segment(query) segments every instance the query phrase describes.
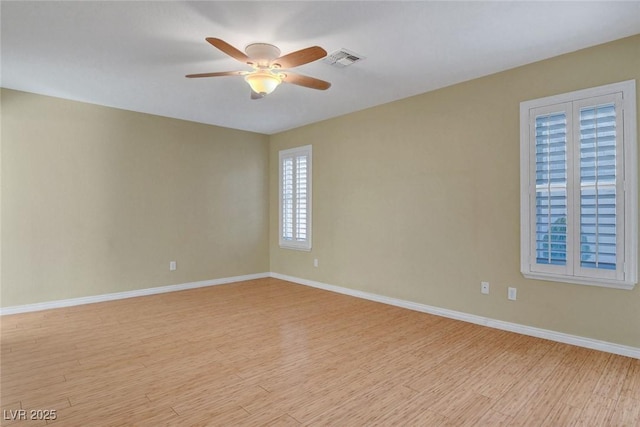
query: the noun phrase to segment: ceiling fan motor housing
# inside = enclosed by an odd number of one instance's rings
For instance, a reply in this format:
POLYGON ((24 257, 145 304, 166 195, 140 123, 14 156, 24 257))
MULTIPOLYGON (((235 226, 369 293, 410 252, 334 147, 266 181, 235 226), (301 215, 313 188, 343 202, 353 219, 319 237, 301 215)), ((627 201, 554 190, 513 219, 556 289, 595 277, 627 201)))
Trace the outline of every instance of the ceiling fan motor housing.
POLYGON ((279 57, 281 52, 280 49, 273 45, 265 43, 255 43, 249 45, 245 48, 245 52, 249 58, 256 61, 255 65, 259 66, 263 66, 267 67, 271 61, 279 57))

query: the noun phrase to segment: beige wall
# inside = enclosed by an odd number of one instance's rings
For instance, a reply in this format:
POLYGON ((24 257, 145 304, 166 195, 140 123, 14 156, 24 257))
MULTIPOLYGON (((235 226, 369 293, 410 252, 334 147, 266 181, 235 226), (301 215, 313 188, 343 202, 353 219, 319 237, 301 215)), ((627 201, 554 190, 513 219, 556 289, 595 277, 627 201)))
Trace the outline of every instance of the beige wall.
POLYGON ((2 89, 2 196, 2 238, 1 303, 3 307, 271 271, 493 318, 631 346, 640 347, 640 285, 631 291, 527 280, 519 273, 519 103, 524 100, 640 77, 640 35, 276 135, 266 136, 2 89), (313 143, 314 169, 314 247, 310 254, 277 248, 277 150, 313 143), (518 301, 506 301, 506 286, 518 287, 518 301), (491 295, 480 295, 479 281, 491 281, 491 295), (170 260, 179 261, 176 273, 167 271, 170 260), (313 258, 319 258, 319 268, 313 268, 313 258))
POLYGON ((526 100, 631 79, 640 80, 640 35, 584 50, 272 136, 270 152, 270 236, 270 271, 492 318, 640 348, 640 285, 631 291, 523 279, 519 269, 519 102, 526 100), (279 249, 277 238, 277 151, 305 144, 313 144, 313 249, 310 253, 279 249), (518 288, 518 301, 507 301, 507 286, 518 288), (480 280, 492 283, 488 297, 480 294, 480 280), (313 268, 313 258, 319 259, 319 268, 313 268))
POLYGON ((268 271, 268 136, 210 126, 2 89, 2 307, 220 278, 268 271), (173 259, 179 264, 176 272, 170 272, 168 266, 173 259))

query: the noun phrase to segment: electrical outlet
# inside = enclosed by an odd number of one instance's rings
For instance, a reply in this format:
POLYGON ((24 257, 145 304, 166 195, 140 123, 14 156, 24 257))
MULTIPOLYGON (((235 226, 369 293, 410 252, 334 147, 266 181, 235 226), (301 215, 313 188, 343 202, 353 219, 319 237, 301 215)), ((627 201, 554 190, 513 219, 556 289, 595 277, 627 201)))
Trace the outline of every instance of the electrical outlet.
POLYGON ((318 267, 319 263, 318 264, 318 260, 316 257, 314 260, 314 267, 318 267))
POLYGON ((170 261, 170 263, 169 267, 170 271, 175 271, 177 269, 177 265, 176 261, 170 261))
POLYGON ((481 293, 484 294, 489 294, 490 285, 489 282, 481 282, 481 293))
POLYGON ((513 287, 508 287, 508 298, 509 300, 513 300, 515 301, 517 297, 517 289, 513 287))

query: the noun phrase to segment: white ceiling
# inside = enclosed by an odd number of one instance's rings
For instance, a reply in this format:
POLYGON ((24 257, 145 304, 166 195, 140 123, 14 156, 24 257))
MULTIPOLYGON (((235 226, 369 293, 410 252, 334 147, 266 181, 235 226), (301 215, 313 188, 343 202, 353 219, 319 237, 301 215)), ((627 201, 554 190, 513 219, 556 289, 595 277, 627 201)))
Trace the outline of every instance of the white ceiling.
POLYGON ((1 1, 1 83, 3 87, 210 124, 270 134, 352 112, 601 43, 640 33, 640 1, 565 2, 407 1, 203 2, 98 2, 94 1, 60 2, 1 1), (205 37, 218 37, 241 49, 253 42, 267 42, 279 46, 283 54, 317 44, 330 53, 344 47, 367 58, 341 70, 320 61, 298 67, 294 71, 333 83, 326 92, 285 84, 263 100, 251 100, 248 85, 238 76, 195 79, 185 79, 184 74, 249 69, 205 42, 205 37))

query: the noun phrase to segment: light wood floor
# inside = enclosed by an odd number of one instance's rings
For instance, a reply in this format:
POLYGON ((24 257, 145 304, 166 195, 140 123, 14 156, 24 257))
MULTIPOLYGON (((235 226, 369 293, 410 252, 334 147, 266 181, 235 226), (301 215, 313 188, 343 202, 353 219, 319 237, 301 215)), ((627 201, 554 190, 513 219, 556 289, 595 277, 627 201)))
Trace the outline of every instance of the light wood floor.
MULTIPOLYGON (((49 424, 63 426, 186 426, 327 425, 336 426, 542 425, 553 426, 585 425, 640 426, 640 360, 599 352, 456 321, 301 286, 274 279, 260 280, 111 302, 2 317, 1 399, 4 419, 17 410, 55 410, 57 419, 49 424)), ((46 421, 3 421, 3 425, 46 425, 46 421)))

